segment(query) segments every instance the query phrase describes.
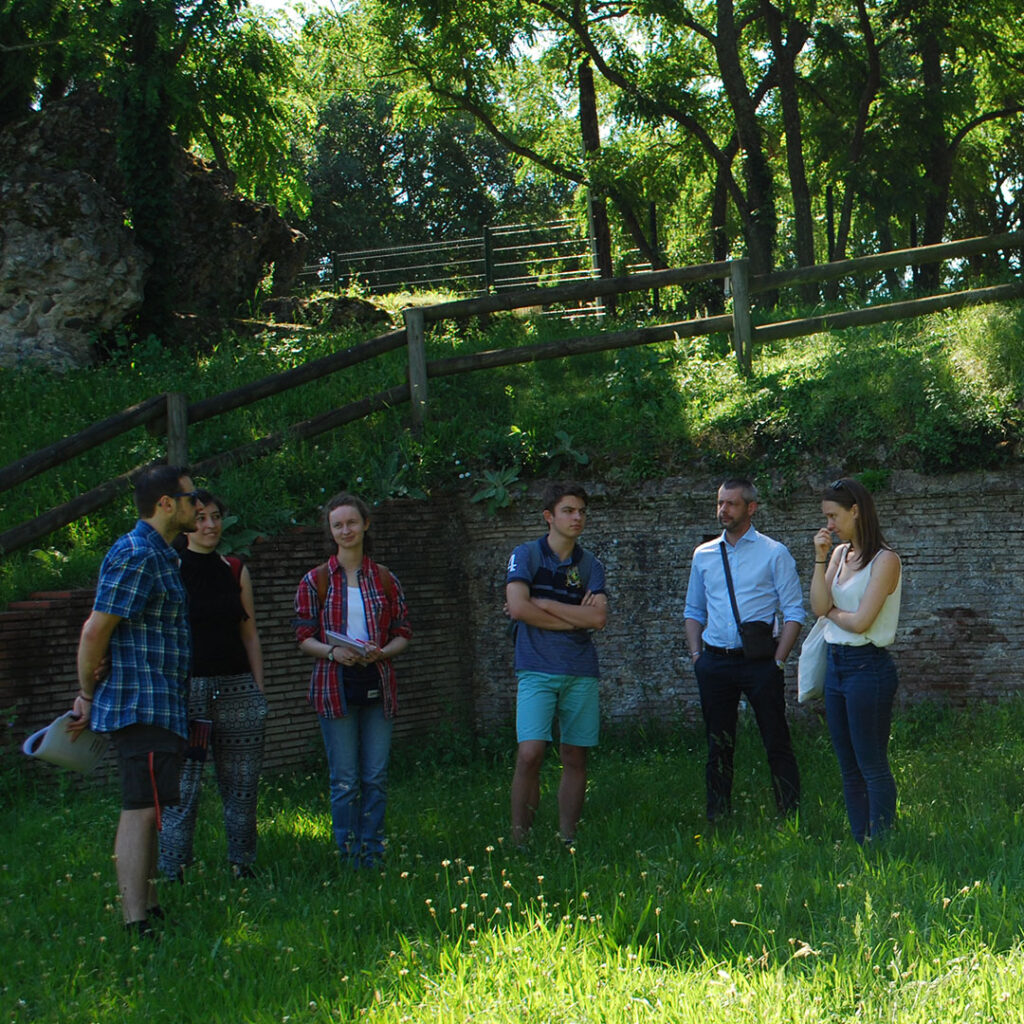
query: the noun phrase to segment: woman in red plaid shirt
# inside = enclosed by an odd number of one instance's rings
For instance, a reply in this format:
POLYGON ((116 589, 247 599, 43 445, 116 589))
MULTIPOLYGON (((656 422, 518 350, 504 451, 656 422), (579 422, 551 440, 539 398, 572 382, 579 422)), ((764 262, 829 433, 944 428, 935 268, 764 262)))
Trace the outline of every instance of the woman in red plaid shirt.
POLYGON ((328 761, 333 830, 342 859, 354 868, 379 866, 383 858, 388 765, 394 716, 397 708, 397 688, 392 659, 406 649, 411 637, 404 594, 396 577, 369 557, 369 508, 360 497, 342 492, 331 499, 325 507, 325 530, 337 553, 304 576, 295 595, 296 634, 301 650, 315 659, 308 699, 318 714, 328 761))

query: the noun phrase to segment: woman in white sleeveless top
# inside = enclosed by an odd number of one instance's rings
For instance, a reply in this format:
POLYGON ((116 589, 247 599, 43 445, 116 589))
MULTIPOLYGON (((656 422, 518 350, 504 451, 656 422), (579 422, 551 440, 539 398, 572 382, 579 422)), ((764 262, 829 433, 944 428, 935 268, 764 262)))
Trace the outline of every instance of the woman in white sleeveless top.
POLYGON ((828 523, 814 536, 815 562, 810 594, 812 612, 828 617, 823 636, 829 648, 825 689, 826 715, 834 749, 839 762, 848 817, 853 836, 858 843, 881 836, 895 822, 897 793, 887 754, 894 698, 898 682, 896 667, 887 649, 895 637, 900 607, 902 576, 900 559, 884 540, 872 496, 861 483, 849 477, 833 482, 823 495, 822 510, 828 523), (833 533, 841 543, 832 551, 833 533))

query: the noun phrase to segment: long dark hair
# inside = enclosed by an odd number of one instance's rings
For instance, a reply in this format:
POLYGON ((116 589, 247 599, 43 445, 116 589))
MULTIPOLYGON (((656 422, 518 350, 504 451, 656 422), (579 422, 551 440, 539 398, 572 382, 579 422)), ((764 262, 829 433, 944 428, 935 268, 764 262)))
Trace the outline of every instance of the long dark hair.
POLYGON ((822 494, 822 500, 834 502, 849 511, 855 504, 858 508, 859 514, 855 522, 855 538, 861 551, 860 560, 861 567, 866 566, 880 550, 890 548, 881 529, 875 504, 872 496, 865 486, 854 478, 843 477, 830 484, 822 494))
MULTIPOLYGON (((337 550, 337 545, 334 541, 330 526, 330 513, 339 507, 348 506, 354 507, 363 519, 364 525, 369 523, 371 517, 369 505, 360 497, 348 492, 340 492, 327 501, 324 507, 323 514, 323 525, 325 537, 328 543, 330 552, 334 554, 337 550)), ((369 555, 372 550, 372 541, 368 534, 364 533, 363 546, 363 555, 369 555)))

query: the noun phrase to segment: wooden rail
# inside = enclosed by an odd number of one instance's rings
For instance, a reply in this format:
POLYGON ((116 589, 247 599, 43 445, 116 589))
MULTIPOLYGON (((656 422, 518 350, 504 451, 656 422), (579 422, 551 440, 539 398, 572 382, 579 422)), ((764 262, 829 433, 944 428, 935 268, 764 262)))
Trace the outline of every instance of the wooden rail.
MULTIPOLYGON (((643 345, 671 339, 730 332, 740 369, 749 373, 754 343, 924 315, 938 310, 1024 298, 1024 281, 887 303, 768 324, 754 324, 749 296, 796 285, 835 280, 855 274, 964 257, 995 250, 1020 250, 1024 245, 1024 232, 1013 232, 751 276, 746 259, 712 263, 484 296, 405 310, 405 330, 389 332, 350 348, 189 405, 181 394, 157 395, 0 469, 0 493, 140 425, 167 434, 167 462, 187 464, 187 426, 316 380, 405 346, 407 350, 408 381, 238 447, 203 459, 191 467, 196 475, 212 475, 267 455, 292 440, 307 439, 404 402, 410 402, 413 426, 421 425, 429 412, 428 379, 505 366, 643 345), (603 331, 595 334, 430 361, 426 357, 426 332, 429 324, 505 311, 581 301, 713 279, 728 279, 733 307, 732 313, 621 331, 603 331)), ((15 551, 124 494, 135 474, 146 466, 138 466, 64 504, 0 534, 0 552, 15 551)))

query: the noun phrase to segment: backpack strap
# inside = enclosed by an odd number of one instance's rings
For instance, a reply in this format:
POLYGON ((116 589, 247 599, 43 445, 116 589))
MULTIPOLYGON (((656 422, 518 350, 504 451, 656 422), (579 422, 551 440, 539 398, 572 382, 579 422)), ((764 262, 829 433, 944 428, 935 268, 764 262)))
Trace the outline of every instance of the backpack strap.
POLYGON ((222 556, 223 560, 230 568, 236 583, 241 586, 241 575, 243 567, 243 562, 238 557, 230 556, 222 556))
MULTIPOLYGON (((585 593, 588 589, 595 558, 592 552, 580 546, 582 554, 576 566, 579 572, 582 585, 585 593)), ((539 570, 542 556, 541 539, 537 538, 527 545, 527 566, 531 582, 539 570)))
POLYGON ((380 572, 381 581, 385 595, 390 603, 394 603, 396 592, 396 588, 395 579, 388 567, 381 563, 376 563, 380 572))
POLYGON ((528 544, 527 549, 527 568, 529 573, 531 585, 541 565, 542 552, 540 539, 536 539, 528 544))
POLYGON ((582 555, 577 566, 584 592, 585 594, 589 589, 590 579, 595 559, 593 553, 586 549, 582 549, 582 555))
POLYGON ((326 599, 329 577, 328 572, 328 562, 324 562, 316 566, 313 571, 314 577, 314 583, 322 611, 326 599))
MULTIPOLYGON (((313 571, 315 585, 320 604, 322 609, 326 599, 329 577, 329 563, 325 562, 316 566, 313 571)), ((388 567, 381 563, 376 563, 380 571, 381 580, 384 592, 389 602, 394 602, 396 593, 396 586, 394 577, 388 567)))

